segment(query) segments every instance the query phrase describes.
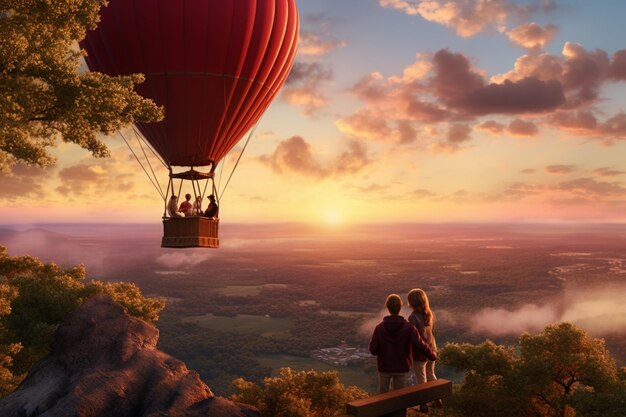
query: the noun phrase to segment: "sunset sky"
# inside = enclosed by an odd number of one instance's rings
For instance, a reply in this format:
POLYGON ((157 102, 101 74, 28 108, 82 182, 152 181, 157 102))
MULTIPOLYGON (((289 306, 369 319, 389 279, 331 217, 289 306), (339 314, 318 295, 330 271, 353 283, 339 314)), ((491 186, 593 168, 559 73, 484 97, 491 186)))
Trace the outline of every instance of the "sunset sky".
MULTIPOLYGON (((308 222, 312 223, 546 221, 626 222, 626 30, 623 24, 626 2, 621 0, 522 1, 500 0, 299 0, 301 29, 298 55, 291 76, 262 119, 222 199, 220 213, 222 222, 308 222)), ((59 162, 48 170, 16 166, 13 178, 0 177, 1 212, 5 223, 84 222, 160 222, 164 204, 118 134, 106 139, 113 157, 99 161, 75 145, 60 145, 55 152, 59 162)), ((237 147, 225 162, 222 187, 242 147, 237 147)), ((166 172, 160 169, 161 185, 165 184, 166 172)))

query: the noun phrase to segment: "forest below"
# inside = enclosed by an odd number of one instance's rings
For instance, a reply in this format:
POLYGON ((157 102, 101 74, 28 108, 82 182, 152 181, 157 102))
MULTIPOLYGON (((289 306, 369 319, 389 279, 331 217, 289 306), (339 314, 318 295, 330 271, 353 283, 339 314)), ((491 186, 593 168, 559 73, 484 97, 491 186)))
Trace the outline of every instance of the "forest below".
MULTIPOLYGON (((26 261, 23 271, 4 275, 10 285, 17 284, 16 291, 5 293, 10 298, 21 292, 28 297, 12 302, 33 305, 32 278, 17 281, 12 277, 36 266, 42 270, 36 274, 62 280, 37 292, 38 304, 56 303, 45 294, 57 285, 55 299, 99 292, 112 293, 137 313, 153 311, 145 318, 154 321, 155 313, 164 306, 155 323, 160 331, 159 347, 198 371, 205 382, 219 395, 243 394, 253 386, 267 383, 266 377, 299 378, 300 374, 282 374, 279 369, 337 371, 342 383, 375 392, 376 371, 373 357, 347 366, 331 365, 310 357, 314 349, 343 346, 366 348, 374 326, 383 316, 384 298, 393 291, 404 297, 411 288, 420 287, 428 292, 437 318, 437 340, 445 355, 436 373, 469 388, 466 371, 477 365, 462 356, 474 349, 488 353, 489 360, 510 361, 512 369, 524 363, 490 341, 511 346, 529 340, 520 334, 527 330, 541 340, 552 337, 549 332, 562 331, 580 338, 581 350, 599 348, 576 328, 543 328, 552 322, 572 320, 605 341, 613 360, 600 351, 599 356, 623 366, 625 357, 623 330, 619 324, 624 314, 616 300, 623 290, 624 264, 624 234, 556 230, 549 233, 532 233, 514 228, 441 230, 415 227, 409 235, 399 231, 385 244, 372 247, 358 233, 345 237, 306 234, 290 239, 254 239, 218 251, 161 251, 140 230, 126 239, 113 239, 115 230, 100 234, 84 228, 55 231, 40 229, 20 231, 0 229, 0 236, 14 254, 27 247, 44 261, 64 259, 58 253, 71 254, 54 269, 27 258, 19 262, 4 255, 5 270, 26 261), (87 268, 73 267, 74 256, 82 256, 87 268), (60 291, 75 280, 84 281, 78 287, 60 291), (135 284, 114 284, 130 278, 135 284), (30 285, 28 293, 19 288, 30 285), (103 280, 90 284, 92 278, 103 280)), ((24 331, 12 314, 1 321, 17 340, 39 323, 34 319, 24 331)), ((19 357, 30 358, 38 351, 28 348, 15 357, 22 370, 29 365, 19 357)), ((74 305, 66 302, 54 307, 58 317, 74 305)), ((40 344, 35 347, 42 352, 46 349, 40 344)), ((55 325, 48 323, 50 333, 55 325)))

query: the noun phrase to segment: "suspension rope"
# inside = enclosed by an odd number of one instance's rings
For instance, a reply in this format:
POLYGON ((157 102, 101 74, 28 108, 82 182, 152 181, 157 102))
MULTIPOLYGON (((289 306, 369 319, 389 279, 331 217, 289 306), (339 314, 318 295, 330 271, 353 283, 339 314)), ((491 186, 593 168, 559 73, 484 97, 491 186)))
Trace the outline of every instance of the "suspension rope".
POLYGON ((160 191, 160 193, 163 199, 167 199, 166 198, 162 191, 162 188, 158 179, 158 176, 156 175, 154 170, 147 155, 139 137, 136 133, 137 132, 133 129, 134 132, 137 140, 148 165, 158 187, 160 191))
POLYGON ((223 175, 224 168, 225 162, 225 158, 220 161, 220 169, 218 183, 217 188, 219 189, 223 175))
POLYGON ((242 150, 238 157, 236 162, 226 182, 224 187, 221 192, 219 196, 219 199, 221 199, 225 192, 226 188, 227 188, 232 177, 243 155, 256 129, 260 121, 260 118, 255 124, 250 132, 242 150))
POLYGON ((151 145, 147 142, 145 138, 142 133, 137 131, 135 126, 133 124, 133 130, 135 134, 146 146, 151 152, 158 161, 162 164, 164 168, 168 169, 168 166, 164 161, 155 151, 151 145))
POLYGON ((140 160, 135 152, 130 145, 121 131, 118 131, 118 132, 135 158, 140 165, 146 175, 152 184, 160 195, 165 201, 166 197, 163 194, 162 190, 157 185, 152 178, 140 160))

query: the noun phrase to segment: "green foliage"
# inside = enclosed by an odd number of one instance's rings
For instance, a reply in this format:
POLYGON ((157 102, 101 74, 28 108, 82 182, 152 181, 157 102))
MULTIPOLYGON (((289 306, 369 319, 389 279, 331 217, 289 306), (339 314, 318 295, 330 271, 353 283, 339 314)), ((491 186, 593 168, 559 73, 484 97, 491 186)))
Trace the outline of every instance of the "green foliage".
POLYGON ((159 313, 165 305, 163 300, 144 297, 136 285, 128 283, 107 283, 96 281, 85 283, 85 268, 81 265, 65 269, 59 267, 53 263, 42 263, 39 259, 29 256, 9 257, 6 248, 0 246, 0 396, 12 391, 32 365, 48 353, 53 336, 59 324, 65 320, 78 305, 91 296, 100 293, 108 294, 131 314, 148 321, 156 321, 159 313))
POLYGON ((568 322, 546 327, 539 335, 524 334, 520 337, 517 348, 499 346, 488 340, 480 345, 462 344, 448 344, 439 352, 442 362, 465 373, 465 380, 448 404, 454 414, 461 416, 514 417, 617 416, 626 415, 625 384, 626 380, 605 348, 603 340, 589 338, 583 330, 568 322))
POLYGON ((295 372, 288 368, 282 368, 278 377, 265 378, 261 386, 240 378, 233 381, 238 392, 230 398, 236 401, 250 404, 258 408, 263 417, 331 417, 345 412, 345 403, 368 396, 365 392, 356 387, 346 387, 340 383, 337 372, 331 371, 326 372, 306 371, 295 372))
POLYGON ((108 149, 96 136, 97 132, 109 134, 130 123, 156 121, 162 117, 162 112, 151 102, 134 93, 133 86, 143 81, 143 76, 110 77, 97 73, 78 72, 82 53, 77 49, 76 41, 84 38, 87 29, 96 28, 99 8, 105 4, 106 0, 0 0, 0 109, 0 167, 5 168, 19 161, 32 165, 46 166, 55 161, 48 151, 60 136, 63 141, 75 143, 99 157, 108 156, 108 149))

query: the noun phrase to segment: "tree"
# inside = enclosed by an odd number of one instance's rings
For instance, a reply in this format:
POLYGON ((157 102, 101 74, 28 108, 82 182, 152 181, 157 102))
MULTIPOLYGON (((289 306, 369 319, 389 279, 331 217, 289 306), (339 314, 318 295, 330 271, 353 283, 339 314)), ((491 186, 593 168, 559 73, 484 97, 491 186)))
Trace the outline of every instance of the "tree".
POLYGON ((97 133, 109 134, 130 123, 158 121, 162 116, 161 110, 149 100, 143 98, 133 91, 134 84, 144 81, 141 74, 122 77, 109 77, 100 73, 78 72, 82 54, 76 46, 76 41, 83 39, 87 29, 95 28, 99 18, 99 8, 106 4, 106 0, 0 0, 0 110, 0 168, 6 169, 19 161, 31 165, 45 166, 55 162, 49 151, 60 137, 63 141, 77 144, 97 157, 108 156, 108 150, 103 142, 96 138, 97 133))
POLYGON ((161 299, 144 297, 136 285, 129 283, 106 283, 97 281, 85 282, 85 269, 81 264, 64 270, 53 263, 42 263, 39 259, 29 256, 9 257, 5 247, 0 246, 0 396, 10 393, 23 378, 32 365, 48 353, 54 333, 59 325, 86 299, 98 293, 107 293, 131 314, 148 321, 156 321, 165 304, 161 299))
POLYGON ((601 339, 589 338, 583 330, 569 323, 562 323, 557 325, 548 326, 538 335, 525 334, 520 337, 517 348, 499 346, 488 340, 480 345, 462 344, 448 344, 440 351, 443 363, 465 372, 464 382, 449 402, 450 406, 457 415, 464 416, 505 417, 553 417, 626 415, 624 380, 601 339), (610 411, 606 404, 612 404, 612 414, 593 414, 599 410, 610 411))
POLYGON ((313 371, 294 371, 290 368, 282 368, 278 377, 265 378, 262 387, 241 378, 232 381, 239 393, 232 396, 233 400, 253 405, 261 412, 262 417, 330 417, 342 413, 345 409, 345 404, 353 400, 366 397, 367 393, 354 386, 346 387, 339 381, 338 373, 333 371, 321 372, 313 371))

